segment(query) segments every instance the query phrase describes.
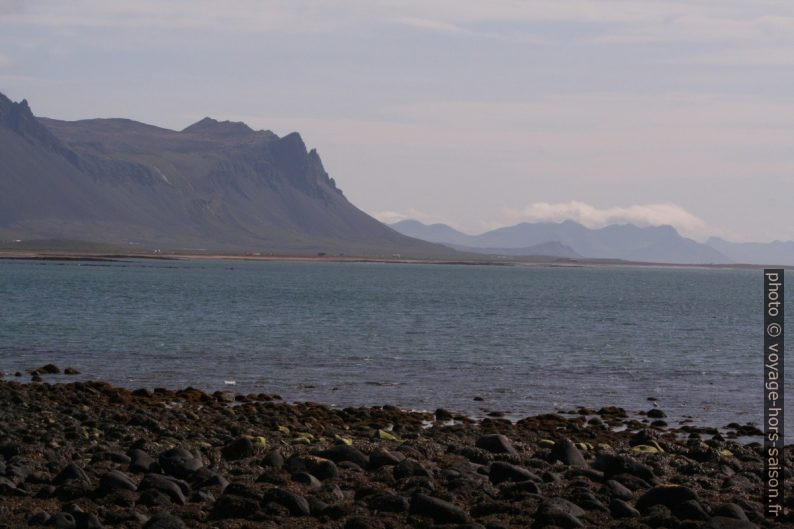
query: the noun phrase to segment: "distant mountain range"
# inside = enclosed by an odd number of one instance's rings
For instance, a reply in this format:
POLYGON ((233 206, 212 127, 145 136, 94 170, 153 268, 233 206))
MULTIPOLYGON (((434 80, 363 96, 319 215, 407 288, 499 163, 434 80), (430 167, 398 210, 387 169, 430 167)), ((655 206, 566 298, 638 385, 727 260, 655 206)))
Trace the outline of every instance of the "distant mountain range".
POLYGON ((718 264, 737 263, 794 265, 794 243, 746 244, 732 243, 712 238, 705 244, 683 237, 671 226, 641 227, 629 224, 608 226, 597 229, 591 229, 573 221, 534 223, 522 223, 512 226, 500 228, 477 235, 469 235, 458 231, 444 224, 425 224, 415 220, 404 220, 391 225, 396 230, 406 235, 428 241, 445 244, 454 248, 489 254, 554 256, 564 258, 575 258, 618 259, 645 262, 696 264, 718 264))
POLYGON ((706 244, 716 249, 734 261, 740 263, 744 263, 770 265, 790 265, 794 266, 794 241, 776 241, 769 243, 737 243, 726 241, 720 238, 712 237, 707 240, 706 244))
POLYGON ((0 241, 37 240, 58 244, 68 241, 178 250, 247 251, 270 253, 315 253, 369 255, 443 256, 456 254, 448 248, 400 234, 353 206, 327 174, 316 151, 308 150, 297 132, 281 137, 269 131, 255 131, 244 124, 205 118, 179 132, 124 119, 93 119, 70 122, 35 117, 25 100, 16 104, 0 93, 0 241))

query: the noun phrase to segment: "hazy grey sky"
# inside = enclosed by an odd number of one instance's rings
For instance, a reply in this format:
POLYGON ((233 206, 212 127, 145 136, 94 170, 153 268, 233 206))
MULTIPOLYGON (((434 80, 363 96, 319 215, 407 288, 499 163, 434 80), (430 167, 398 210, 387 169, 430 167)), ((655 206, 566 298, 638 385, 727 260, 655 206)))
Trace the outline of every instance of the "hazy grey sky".
POLYGON ((406 217, 445 222, 470 232, 526 220, 573 218, 593 227, 614 222, 671 224, 698 240, 713 233, 734 240, 794 239, 794 2, 765 0, 677 1, 604 0, 474 1, 466 0, 322 1, 82 0, 0 1, 0 91, 16 100, 27 98, 36 114, 55 118, 126 117, 178 130, 205 116, 241 121, 282 134, 298 129, 309 146, 317 148, 326 167, 354 204, 387 222, 406 217))

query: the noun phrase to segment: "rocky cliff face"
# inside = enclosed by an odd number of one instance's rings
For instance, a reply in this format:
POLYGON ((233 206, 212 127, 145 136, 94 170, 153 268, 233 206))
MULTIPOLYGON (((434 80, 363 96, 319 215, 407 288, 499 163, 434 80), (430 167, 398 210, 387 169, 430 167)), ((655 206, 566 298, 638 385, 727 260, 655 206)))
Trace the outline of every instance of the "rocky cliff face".
POLYGON ((202 248, 206 250, 313 253, 317 252, 374 255, 442 256, 452 254, 451 250, 399 234, 356 208, 348 201, 324 169, 317 151, 308 149, 297 132, 281 137, 269 131, 256 131, 244 124, 205 118, 183 130, 174 131, 123 119, 99 119, 70 122, 35 117, 26 102, 15 103, 0 95, 0 239, 63 239, 126 245, 130 243, 174 249, 202 248))

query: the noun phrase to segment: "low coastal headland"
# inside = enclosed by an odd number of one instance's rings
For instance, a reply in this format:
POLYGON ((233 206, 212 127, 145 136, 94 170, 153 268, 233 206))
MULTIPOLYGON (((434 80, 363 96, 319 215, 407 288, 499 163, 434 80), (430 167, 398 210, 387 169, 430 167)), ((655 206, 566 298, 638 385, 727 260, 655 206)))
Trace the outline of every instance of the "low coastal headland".
MULTIPOLYGON (((475 420, 441 409, 431 413, 404 411, 392 406, 338 409, 315 403, 285 403, 275 394, 206 393, 195 389, 128 390, 101 382, 27 383, 0 379, 0 528, 45 527, 84 529, 115 527, 156 529, 201 528, 423 528, 440 527, 476 529, 560 527, 720 529, 791 526, 791 514, 774 523, 763 518, 762 452, 758 443, 741 444, 714 430, 692 426, 668 427, 660 410, 634 415, 620 408, 580 409, 573 415, 550 413, 513 422, 497 417, 475 420)), ((787 450, 786 467, 792 468, 791 450, 787 450)), ((758 434, 737 426, 738 434, 758 434)), ((787 497, 791 499, 790 478, 786 481, 787 497)))

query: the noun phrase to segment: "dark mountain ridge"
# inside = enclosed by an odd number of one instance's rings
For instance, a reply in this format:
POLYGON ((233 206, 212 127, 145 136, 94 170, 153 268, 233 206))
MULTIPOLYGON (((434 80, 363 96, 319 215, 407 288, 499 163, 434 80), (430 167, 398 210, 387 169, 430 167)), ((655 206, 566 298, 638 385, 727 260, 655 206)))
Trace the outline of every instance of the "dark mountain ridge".
POLYGON ((196 249, 282 253, 340 253, 366 255, 450 256, 454 250, 401 235, 352 205, 324 169, 316 149, 308 150, 298 132, 281 137, 270 131, 255 131, 243 123, 205 118, 179 132, 125 119, 91 119, 72 122, 35 117, 26 101, 16 103, 0 95, 0 239, 69 240, 173 249, 196 249))

